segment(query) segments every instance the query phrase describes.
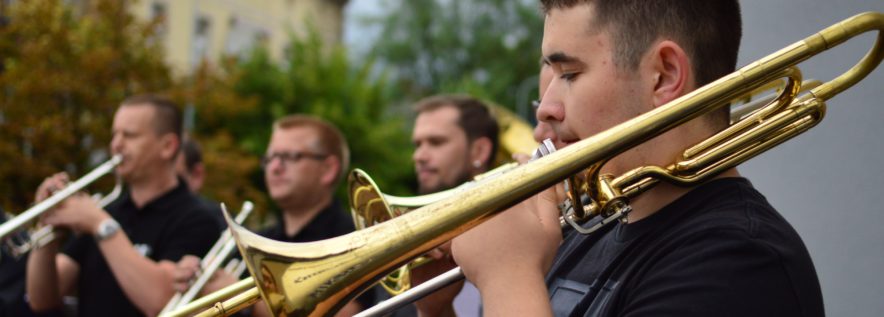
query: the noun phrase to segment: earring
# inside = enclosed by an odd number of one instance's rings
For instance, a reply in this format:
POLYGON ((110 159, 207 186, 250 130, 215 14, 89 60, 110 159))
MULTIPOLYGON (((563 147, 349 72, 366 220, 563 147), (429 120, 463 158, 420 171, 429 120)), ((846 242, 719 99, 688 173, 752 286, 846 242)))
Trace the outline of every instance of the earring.
POLYGON ((473 166, 476 168, 480 168, 482 164, 481 165, 481 161, 477 160, 474 160, 473 162, 473 166))

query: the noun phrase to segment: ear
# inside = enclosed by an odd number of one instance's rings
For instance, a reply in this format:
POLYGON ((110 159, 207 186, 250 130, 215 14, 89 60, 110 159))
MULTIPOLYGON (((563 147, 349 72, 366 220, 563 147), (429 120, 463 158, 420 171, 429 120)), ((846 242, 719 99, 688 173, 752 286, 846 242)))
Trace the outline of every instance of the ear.
POLYGON ((490 139, 486 137, 480 137, 473 141, 470 145, 470 151, 469 155, 470 161, 470 165, 473 166, 473 162, 480 161, 484 168, 484 165, 494 153, 492 153, 492 143, 490 139))
POLYGON ((325 166, 324 170, 321 175, 320 180, 321 184, 325 186, 332 186, 336 181, 340 171, 341 167, 340 161, 337 157, 329 155, 323 162, 324 167, 325 166))
POLYGON ((180 141, 178 137, 171 133, 165 133, 161 138, 161 146, 160 153, 161 157, 167 160, 171 160, 174 162, 175 159, 177 159, 176 155, 180 155, 179 151, 180 147, 180 141))
POLYGON ((655 108, 675 99, 692 90, 695 82, 691 63, 689 58, 685 51, 675 42, 669 40, 665 40, 656 44, 651 50, 651 61, 649 70, 652 74, 653 100, 655 108))

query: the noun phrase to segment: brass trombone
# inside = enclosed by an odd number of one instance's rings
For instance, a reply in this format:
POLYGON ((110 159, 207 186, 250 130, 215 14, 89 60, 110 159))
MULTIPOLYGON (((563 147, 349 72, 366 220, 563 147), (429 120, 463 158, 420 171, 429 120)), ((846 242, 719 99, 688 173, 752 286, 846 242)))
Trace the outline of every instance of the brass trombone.
MULTIPOLYGON (((100 165, 79 179, 69 184, 51 196, 0 225, 0 237, 5 245, 14 256, 19 256, 48 243, 56 238, 53 226, 45 226, 27 234, 23 237, 19 237, 19 233, 25 230, 36 222, 39 217, 65 199, 80 191, 101 177, 112 172, 114 168, 122 162, 122 155, 115 155, 109 160, 100 165), (15 241, 22 238, 21 242, 15 241)), ((112 191, 102 198, 97 199, 100 206, 104 207, 119 196, 122 190, 121 182, 118 180, 112 191)))
MULTIPOLYGON (((409 197, 396 196, 383 193, 370 176, 360 169, 354 169, 350 174, 348 180, 348 191, 351 212, 357 231, 402 215, 410 211, 455 195, 475 185, 478 181, 501 174, 519 165, 510 162, 483 174, 476 176, 474 180, 461 185, 455 188, 431 194, 409 197)), ((739 121, 749 114, 765 106, 775 99, 786 88, 787 80, 775 80, 754 90, 746 96, 738 98, 741 102, 738 108, 731 110, 731 122, 739 121)), ((390 295, 397 296, 411 289, 410 270, 430 260, 423 256, 399 268, 378 282, 390 295)), ((462 271, 453 268, 446 277, 427 281, 435 286, 429 286, 429 290, 436 290, 463 278, 462 271)), ((406 303, 401 300, 415 300, 413 294, 396 299, 394 306, 386 308, 379 304, 367 311, 371 314, 375 311, 379 314, 388 313, 406 303)), ((544 144, 534 153, 533 160, 556 150, 550 140, 544 140, 544 144)), ((802 82, 799 91, 804 92, 823 84, 819 80, 808 79, 802 82)), ((364 315, 365 311, 356 316, 364 315)), ((564 219, 560 220, 565 224, 564 219)))
MULTIPOLYGON (((258 287, 258 292, 274 316, 315 316, 330 315, 382 276, 417 256, 475 226, 495 214, 577 173, 585 173, 588 186, 573 186, 572 190, 585 187, 589 200, 585 205, 580 199, 571 199, 574 208, 563 217, 581 231, 596 228, 622 217, 629 212, 628 200, 647 190, 659 181, 688 186, 701 182, 795 136, 817 124, 825 113, 825 101, 860 81, 877 67, 884 56, 884 13, 869 12, 854 16, 660 107, 535 161, 518 167, 460 194, 423 207, 375 226, 340 237, 312 243, 282 243, 263 238, 235 224, 226 216, 238 246, 258 287), (640 167, 617 177, 600 173, 601 167, 611 158, 681 124, 725 106, 732 100, 768 82, 780 78, 788 79, 787 89, 772 103, 706 140, 686 150, 681 160, 666 167, 652 166, 640 167), (877 40, 870 51, 850 70, 802 95, 797 95, 802 76, 795 65, 852 37, 871 30, 878 30, 877 40)), ((199 316, 224 315, 241 308, 241 301, 219 303, 199 316)), ((254 296, 252 291, 239 297, 254 296)))

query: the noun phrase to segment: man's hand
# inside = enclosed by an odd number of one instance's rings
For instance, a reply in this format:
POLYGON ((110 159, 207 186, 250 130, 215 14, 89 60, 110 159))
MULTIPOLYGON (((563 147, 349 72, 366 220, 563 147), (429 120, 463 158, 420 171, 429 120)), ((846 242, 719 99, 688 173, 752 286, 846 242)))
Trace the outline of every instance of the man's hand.
POLYGON ((38 188, 35 197, 35 201, 40 202, 46 199, 56 192, 62 189, 67 185, 69 181, 69 177, 65 172, 61 172, 53 175, 43 181, 38 188))
POLYGON ((457 237, 453 241, 453 252, 455 261, 461 266, 467 278, 478 287, 482 295, 486 313, 490 315, 549 315, 548 296, 544 296, 546 290, 543 279, 550 266, 562 239, 557 205, 563 195, 557 186, 530 198, 457 237))
POLYGON ((41 220, 44 224, 68 228, 75 232, 93 235, 102 221, 111 217, 110 215, 102 209, 92 197, 82 194, 76 194, 66 199, 51 211, 43 215, 41 220))
POLYGON ((190 286, 193 281, 200 273, 200 258, 192 255, 185 255, 177 262, 172 273, 174 285, 174 289, 178 292, 185 292, 190 286))
MULTIPOLYGON (((464 285, 463 280, 454 284, 445 287, 419 300, 414 303, 420 317, 432 317, 455 316, 455 312, 453 306, 454 299, 464 285)), ((424 255, 431 260, 411 270, 411 277, 412 287, 419 285, 431 279, 456 267, 451 255, 451 242, 447 242, 424 255)))

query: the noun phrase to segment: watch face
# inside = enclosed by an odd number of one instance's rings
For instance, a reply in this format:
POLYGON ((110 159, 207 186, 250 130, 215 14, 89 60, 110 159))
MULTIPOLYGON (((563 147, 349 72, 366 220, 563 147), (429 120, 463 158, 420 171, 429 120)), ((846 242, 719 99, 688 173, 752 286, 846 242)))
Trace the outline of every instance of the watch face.
POLYGON ((118 231, 120 227, 118 223, 114 219, 110 218, 105 220, 100 224, 98 229, 96 233, 96 237, 99 241, 107 238, 111 236, 118 231))

